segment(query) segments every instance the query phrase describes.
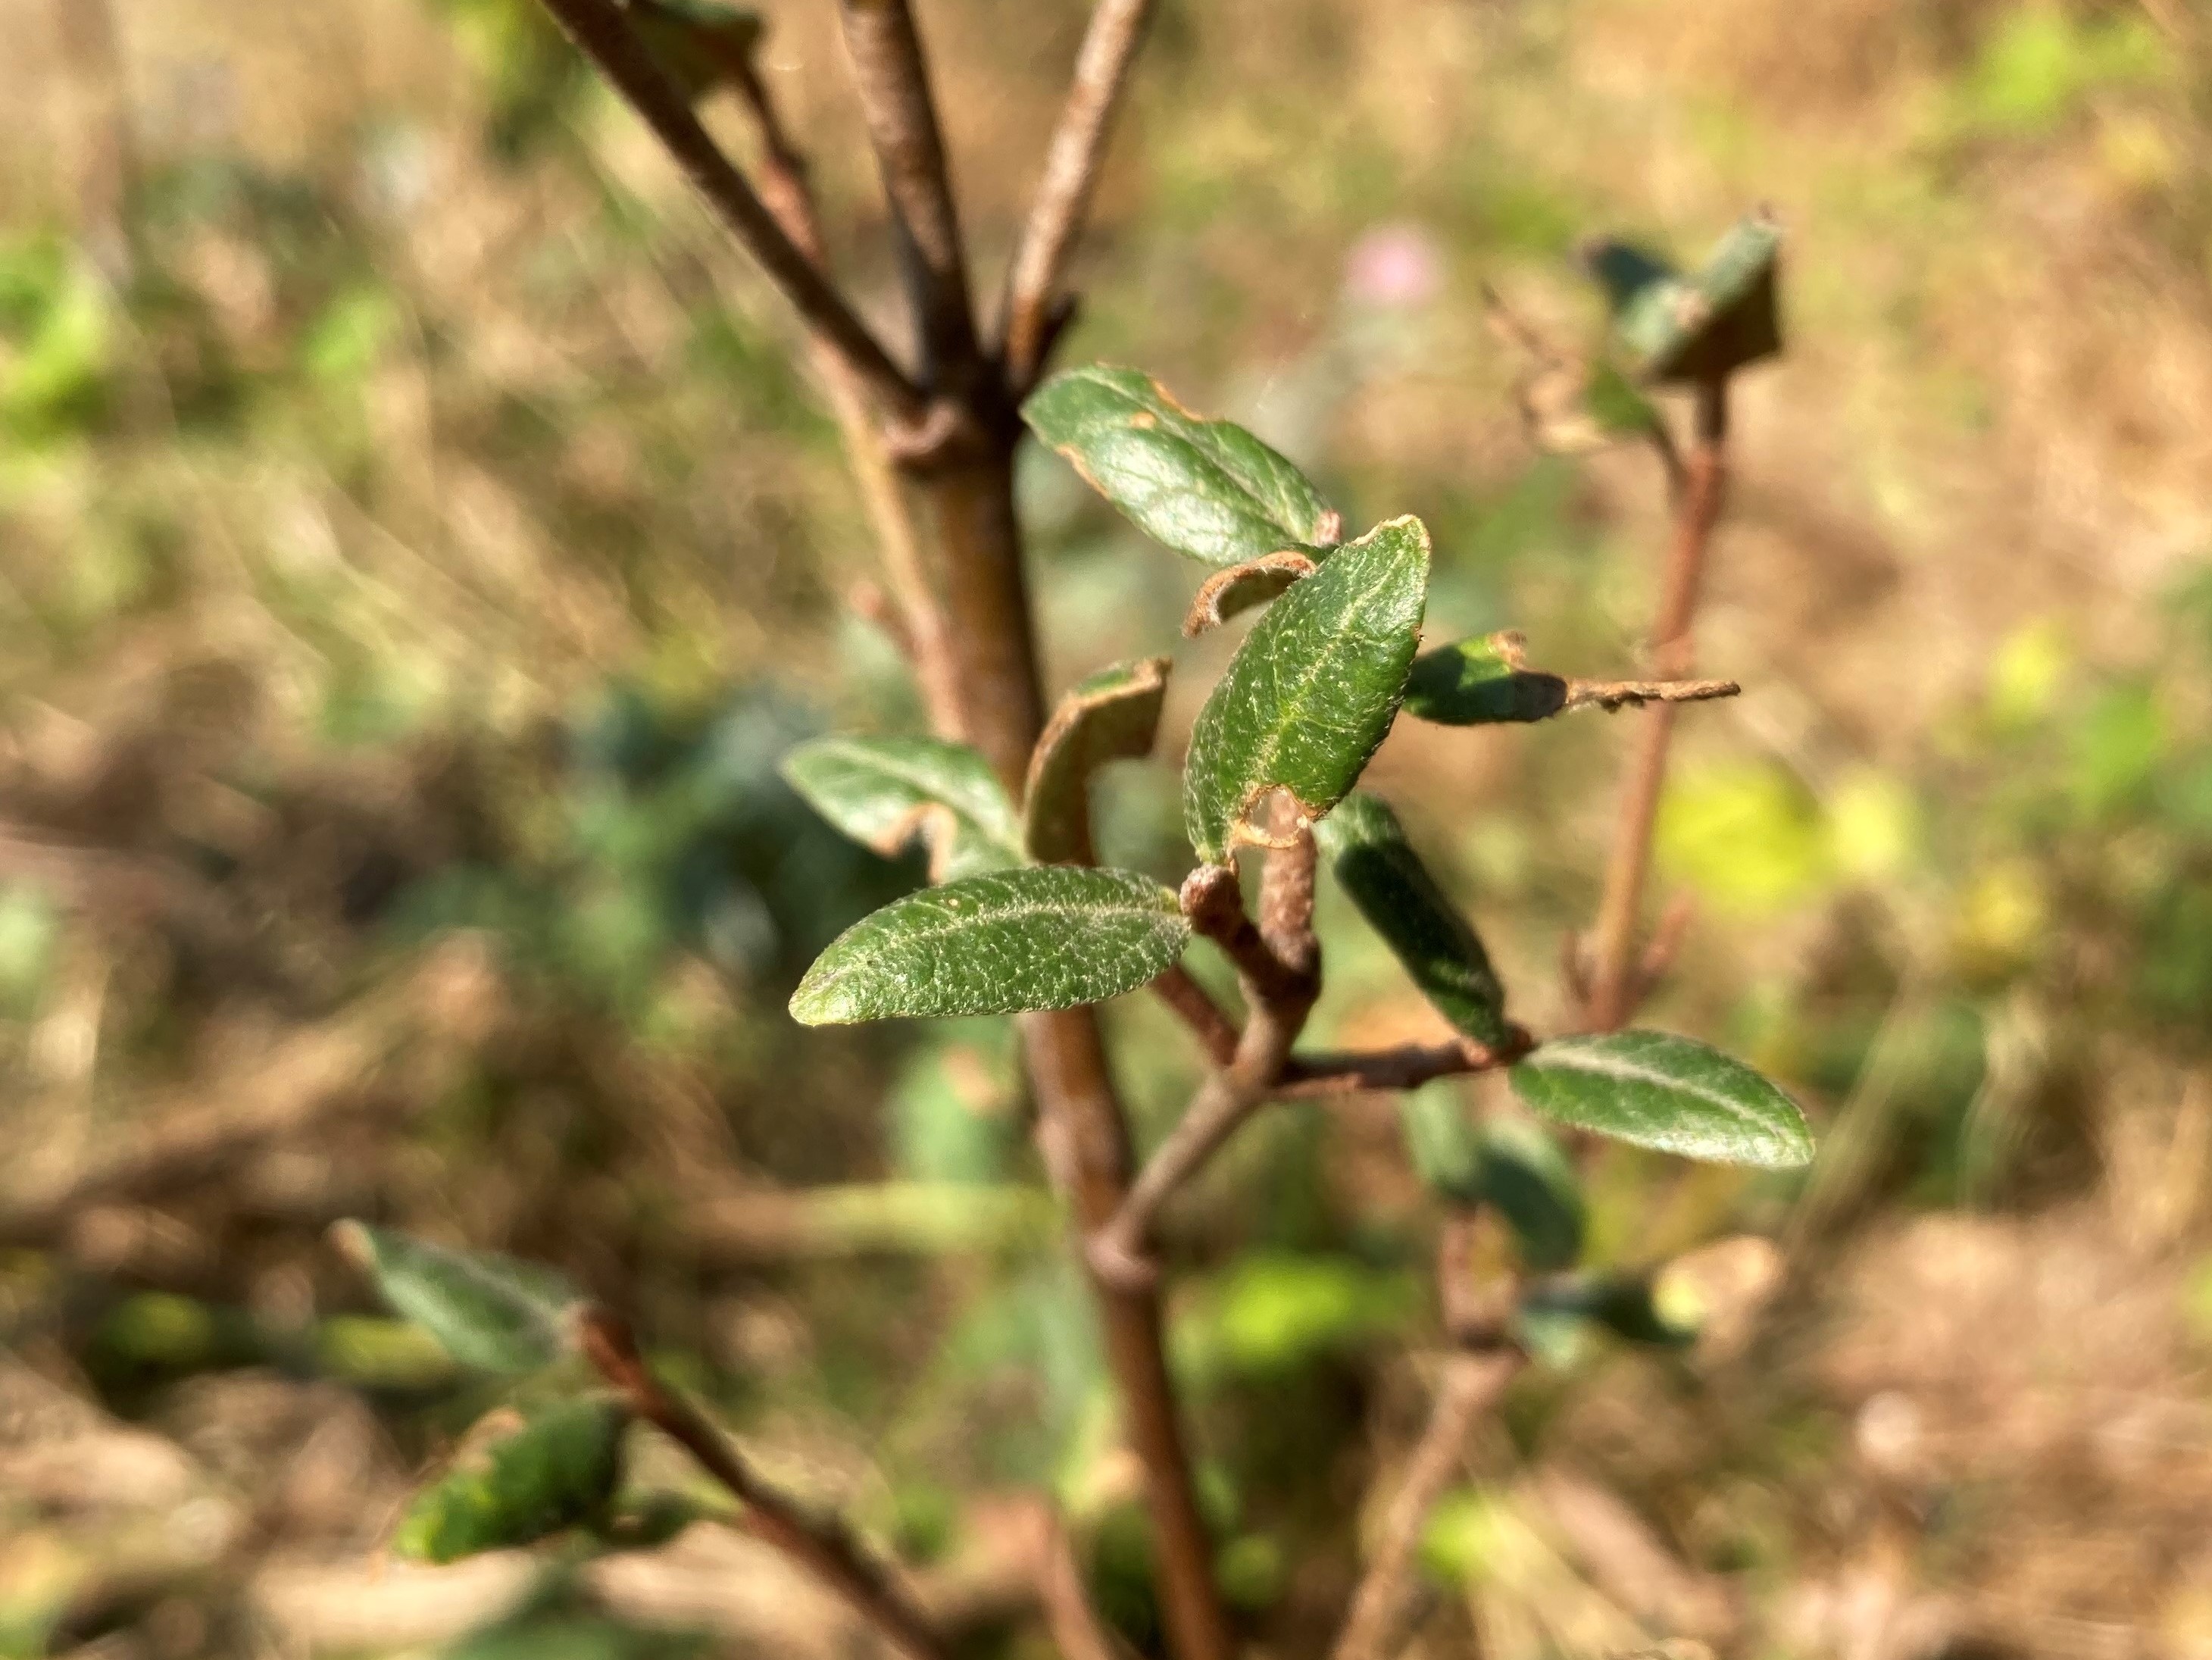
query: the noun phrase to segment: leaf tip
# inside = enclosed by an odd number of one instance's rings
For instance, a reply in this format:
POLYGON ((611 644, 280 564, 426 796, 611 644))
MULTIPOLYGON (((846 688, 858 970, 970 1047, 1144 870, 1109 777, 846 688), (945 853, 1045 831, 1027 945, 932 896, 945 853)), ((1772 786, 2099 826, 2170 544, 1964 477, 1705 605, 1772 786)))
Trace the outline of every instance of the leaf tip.
POLYGON ((356 1219, 343 1219, 334 1223, 326 1230, 325 1237, 331 1247, 356 1269, 364 1274, 373 1274, 378 1262, 374 1231, 365 1224, 356 1219))

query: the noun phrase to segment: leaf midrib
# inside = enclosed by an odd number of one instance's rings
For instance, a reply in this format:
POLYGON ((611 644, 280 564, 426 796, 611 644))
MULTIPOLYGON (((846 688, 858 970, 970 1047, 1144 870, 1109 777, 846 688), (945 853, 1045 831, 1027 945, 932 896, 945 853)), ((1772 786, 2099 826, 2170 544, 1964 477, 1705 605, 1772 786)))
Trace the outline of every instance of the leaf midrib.
MULTIPOLYGON (((1327 654, 1317 654, 1295 683, 1291 695, 1281 700, 1282 714, 1254 751, 1254 764, 1244 774, 1249 779, 1261 772, 1273 772, 1285 737, 1295 720, 1304 717, 1310 692, 1321 678, 1327 654)), ((1346 605, 1340 635, 1355 632, 1367 609, 1386 588, 1396 573, 1404 556, 1395 556, 1378 573, 1371 587, 1346 605)), ((1259 788, 1249 788, 1240 796, 1223 828, 1224 832, 1249 810, 1259 788)), ((1289 633, 1297 618, 1285 621, 1276 632, 1279 636, 1289 633)), ((1270 656, 1278 640, 1269 639, 1270 656)))
POLYGON ((1717 1106, 1765 1139, 1795 1145, 1799 1138, 1779 1132, 1733 1098, 1714 1092, 1710 1086, 1640 1065, 1613 1052, 1571 1049, 1562 1055, 1533 1057, 1531 1063, 1539 1072, 1547 1069, 1577 1070, 1622 1081, 1644 1083, 1680 1091, 1717 1106))

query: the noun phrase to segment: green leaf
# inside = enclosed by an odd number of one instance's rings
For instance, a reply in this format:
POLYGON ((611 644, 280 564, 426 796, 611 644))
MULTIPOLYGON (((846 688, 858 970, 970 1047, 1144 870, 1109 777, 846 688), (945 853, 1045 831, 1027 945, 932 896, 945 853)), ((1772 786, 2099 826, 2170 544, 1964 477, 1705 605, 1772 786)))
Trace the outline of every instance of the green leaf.
POLYGON ((1449 1203, 1467 1207, 1487 1203, 1496 1208, 1514 1231, 1523 1262, 1532 1269, 1547 1273, 1570 1267, 1582 1254, 1585 1211, 1575 1172, 1548 1136, 1531 1124, 1509 1119, 1489 1119, 1479 1125, 1470 1123, 1458 1085, 1442 1079, 1400 1098, 1401 1124, 1412 1164, 1426 1185, 1449 1203))
POLYGON ((1696 1329, 1672 1321, 1654 1294, 1654 1281, 1650 1276, 1629 1274, 1589 1274, 1544 1280, 1524 1290, 1516 1316, 1522 1334, 1534 1352, 1558 1365, 1571 1360, 1580 1346, 1581 1328, 1596 1327, 1632 1344, 1664 1348, 1682 1348, 1696 1340, 1696 1329))
POLYGON ((593 1396, 552 1406, 506 1436, 464 1454, 455 1469, 415 1497, 392 1541, 397 1554, 443 1565, 488 1550, 523 1546, 601 1517, 620 1480, 623 1439, 630 1418, 626 1406, 610 1397, 593 1396))
POLYGON ((1511 1085, 1527 1104, 1553 1120, 1637 1145, 1698 1159, 1790 1169, 1809 1163, 1814 1143, 1799 1108, 1775 1085, 1748 1067, 1705 1044, 1648 1030, 1566 1037, 1542 1045, 1510 1069, 1511 1085))
POLYGON ((1456 726, 1541 721, 1565 707, 1569 683, 1557 675, 1528 669, 1521 660, 1517 635, 1495 634, 1457 642, 1422 654, 1413 664, 1407 681, 1405 701, 1406 713, 1435 723, 1456 726))
POLYGON ((1101 1001, 1139 988, 1174 963, 1191 932, 1172 891, 1138 873, 1062 866, 1024 868, 968 878, 896 902, 854 925, 817 958, 791 999, 791 1012, 803 1025, 841 1024, 890 1018, 979 1015, 1060 1008, 1101 1001))
POLYGON ((1021 830, 1012 807, 988 763, 978 751, 963 745, 923 738, 834 737, 798 745, 785 757, 781 768, 785 779, 818 813, 846 835, 887 856, 895 854, 919 833, 931 848, 933 879, 940 881, 1021 864, 1021 830))
POLYGON ((1184 822, 1200 860, 1221 865, 1243 842, 1255 840, 1246 818, 1272 789, 1287 789, 1310 819, 1322 818, 1351 788, 1392 724, 1418 644, 1426 593, 1430 542, 1421 521, 1407 516, 1387 522, 1334 553, 1315 575, 1294 584, 1255 624, 1196 718, 1186 765, 1184 822))
POLYGON ((1724 235, 1704 265, 1693 275, 1684 278, 1650 255, 1617 242, 1600 243, 1587 257, 1589 265, 1613 302, 1615 328, 1638 378, 1649 382, 1679 384, 1714 380, 1780 351, 1781 339, 1776 277, 1781 237, 1778 223, 1763 210, 1747 216, 1724 235))
POLYGON ((1645 437, 1662 429, 1658 410, 1620 369, 1607 361, 1591 364, 1561 357, 1546 362, 1521 382, 1517 390, 1523 415, 1534 442, 1547 453, 1566 455, 1591 453, 1629 439, 1645 437))
POLYGON ((765 29, 759 14, 712 0, 624 0, 629 16, 651 55, 688 99, 696 100, 726 83, 743 82, 765 29))
POLYGON ((1249 432, 1229 422, 1202 419, 1182 409, 1158 383, 1135 370, 1098 365, 1066 370, 1048 379, 1024 404, 1023 417, 1043 442, 1066 458, 1091 484, 1158 542, 1210 564, 1226 568, 1285 548, 1315 552, 1334 542, 1335 520, 1310 482, 1291 463, 1249 432))
POLYGON ((1024 792, 1022 839, 1030 856, 1041 863, 1079 861, 1088 856, 1090 841, 1089 781, 1096 769, 1112 760, 1140 758, 1152 751, 1171 660, 1160 656, 1114 665, 1080 681, 1062 701, 1032 753, 1024 792))
POLYGON ((384 1298, 397 1312, 427 1329, 458 1362, 505 1374, 526 1372, 552 1363, 567 1351, 567 1316, 581 1296, 564 1278, 549 1269, 496 1254, 456 1251, 352 1220, 335 1226, 331 1237, 340 1250, 373 1278, 384 1298))
POLYGON ((1392 809, 1373 794, 1355 791, 1315 831, 1338 879, 1368 922, 1382 936, 1427 999, 1460 1031, 1490 1047, 1502 1046, 1508 1038, 1504 993, 1477 933, 1461 910, 1444 895, 1408 842, 1392 809))

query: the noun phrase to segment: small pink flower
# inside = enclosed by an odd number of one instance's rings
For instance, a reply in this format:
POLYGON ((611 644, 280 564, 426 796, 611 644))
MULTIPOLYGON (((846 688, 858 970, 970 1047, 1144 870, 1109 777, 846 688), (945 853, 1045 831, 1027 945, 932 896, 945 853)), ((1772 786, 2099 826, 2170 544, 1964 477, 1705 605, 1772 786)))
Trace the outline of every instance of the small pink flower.
POLYGON ((1434 238, 1422 227, 1405 222, 1376 227, 1359 237, 1345 258, 1344 293, 1356 305, 1383 309, 1413 309, 1433 301, 1442 290, 1444 277, 1443 255, 1434 238))

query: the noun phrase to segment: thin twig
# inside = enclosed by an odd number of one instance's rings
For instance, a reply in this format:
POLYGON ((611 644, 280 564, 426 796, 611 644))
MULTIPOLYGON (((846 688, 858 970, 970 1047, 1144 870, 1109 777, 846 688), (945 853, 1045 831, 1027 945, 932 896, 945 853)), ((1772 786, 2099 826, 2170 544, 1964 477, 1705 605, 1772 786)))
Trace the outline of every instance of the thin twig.
POLYGON ((1409 1460, 1401 1485, 1388 1508, 1372 1559, 1355 1592, 1344 1627, 1332 1651, 1332 1660, 1390 1660, 1410 1597, 1419 1545, 1430 1512, 1459 1470, 1467 1440, 1478 1420, 1498 1400, 1522 1365, 1522 1356, 1509 1348, 1453 1354, 1447 1359, 1429 1423, 1409 1460))
POLYGON ((1080 1566, 1059 1514, 1049 1504, 1038 1502, 1032 1514, 1032 1570, 1039 1605, 1053 1644, 1063 1660, 1127 1660, 1129 1651, 1115 1639, 1091 1604, 1080 1566))
POLYGON ((697 119, 684 96, 660 70, 611 0, 541 0, 564 30, 629 102, 727 225, 734 237, 793 306, 811 333, 835 350, 873 396, 903 423, 919 423, 927 412, 927 401, 819 269, 794 242, 697 119))
POLYGON ((1652 702, 1673 704, 1731 697, 1740 695, 1741 687, 1735 681, 1709 679, 1640 680, 1609 681, 1571 679, 1567 682, 1563 710, 1595 707, 1611 712, 1625 707, 1638 707, 1652 702))
MULTIPOLYGON (((868 404, 866 385, 838 351, 817 335, 809 344, 876 540, 897 616, 899 642, 913 668, 933 729, 951 739, 964 737, 949 631, 904 490, 868 404)), ((826 244, 805 162, 787 134, 768 88, 746 51, 731 52, 726 63, 742 102, 751 117, 759 146, 760 198, 796 246, 826 273, 826 244)))
POLYGON ((639 1415, 680 1444, 700 1466, 744 1506, 748 1529, 814 1573, 839 1593, 897 1648, 915 1660, 950 1660, 951 1651, 884 1567, 872 1559, 837 1517, 811 1514, 797 1501, 765 1481, 691 1402, 662 1383, 645 1363, 626 1321, 606 1309, 587 1308, 577 1316, 576 1332, 584 1355, 639 1415))
POLYGON ((1151 983, 1151 990, 1188 1026, 1205 1049, 1210 1061, 1216 1066, 1228 1066, 1236 1054, 1239 1035, 1237 1026, 1206 989, 1180 965, 1172 965, 1151 983))
POLYGON ((882 178, 922 349, 925 381, 938 388, 975 366, 979 358, 963 248, 946 156, 923 49, 908 0, 841 0, 840 12, 860 99, 882 178))
POLYGON ((1205 866, 1184 884, 1182 901, 1195 928, 1216 939, 1237 964, 1249 1014, 1229 1062, 1208 1073, 1176 1126, 1145 1164, 1109 1224, 1093 1232, 1087 1248, 1094 1270, 1113 1283, 1145 1284, 1153 1272, 1146 1260, 1153 1226, 1167 1201, 1193 1177, 1251 1115, 1267 1102, 1320 990, 1320 952, 1311 927, 1317 854, 1310 831, 1291 803, 1279 797, 1272 812, 1285 845, 1268 854, 1262 882, 1260 926, 1245 915, 1233 868, 1205 866))
POLYGON ((1387 1049, 1361 1052, 1318 1052, 1291 1056, 1281 1070, 1273 1092, 1279 1097, 1291 1098, 1372 1091, 1409 1091, 1437 1079, 1492 1071, 1512 1064, 1534 1046, 1530 1035, 1516 1027, 1510 1043, 1494 1050, 1466 1039, 1437 1045, 1410 1044, 1387 1049))
MULTIPOLYGON (((1582 1008, 1582 1023, 1591 1031, 1614 1031, 1632 1015, 1639 993, 1638 926, 1659 799, 1664 785, 1675 706, 1663 702, 1648 715, 1617 822, 1591 947, 1589 994, 1582 1008)), ((1687 676, 1693 648, 1692 629, 1707 550, 1724 501, 1726 478, 1727 384, 1724 379, 1704 383, 1698 388, 1696 443, 1688 459, 1658 619, 1652 634, 1654 667, 1669 679, 1687 676)))
POLYGON ((1010 380, 1018 392, 1036 380, 1050 344, 1059 289, 1096 187, 1114 118, 1152 9, 1152 0, 1098 0, 1079 49, 1070 90, 1048 151, 1043 173, 1011 261, 1000 323, 1001 353, 1010 380))

